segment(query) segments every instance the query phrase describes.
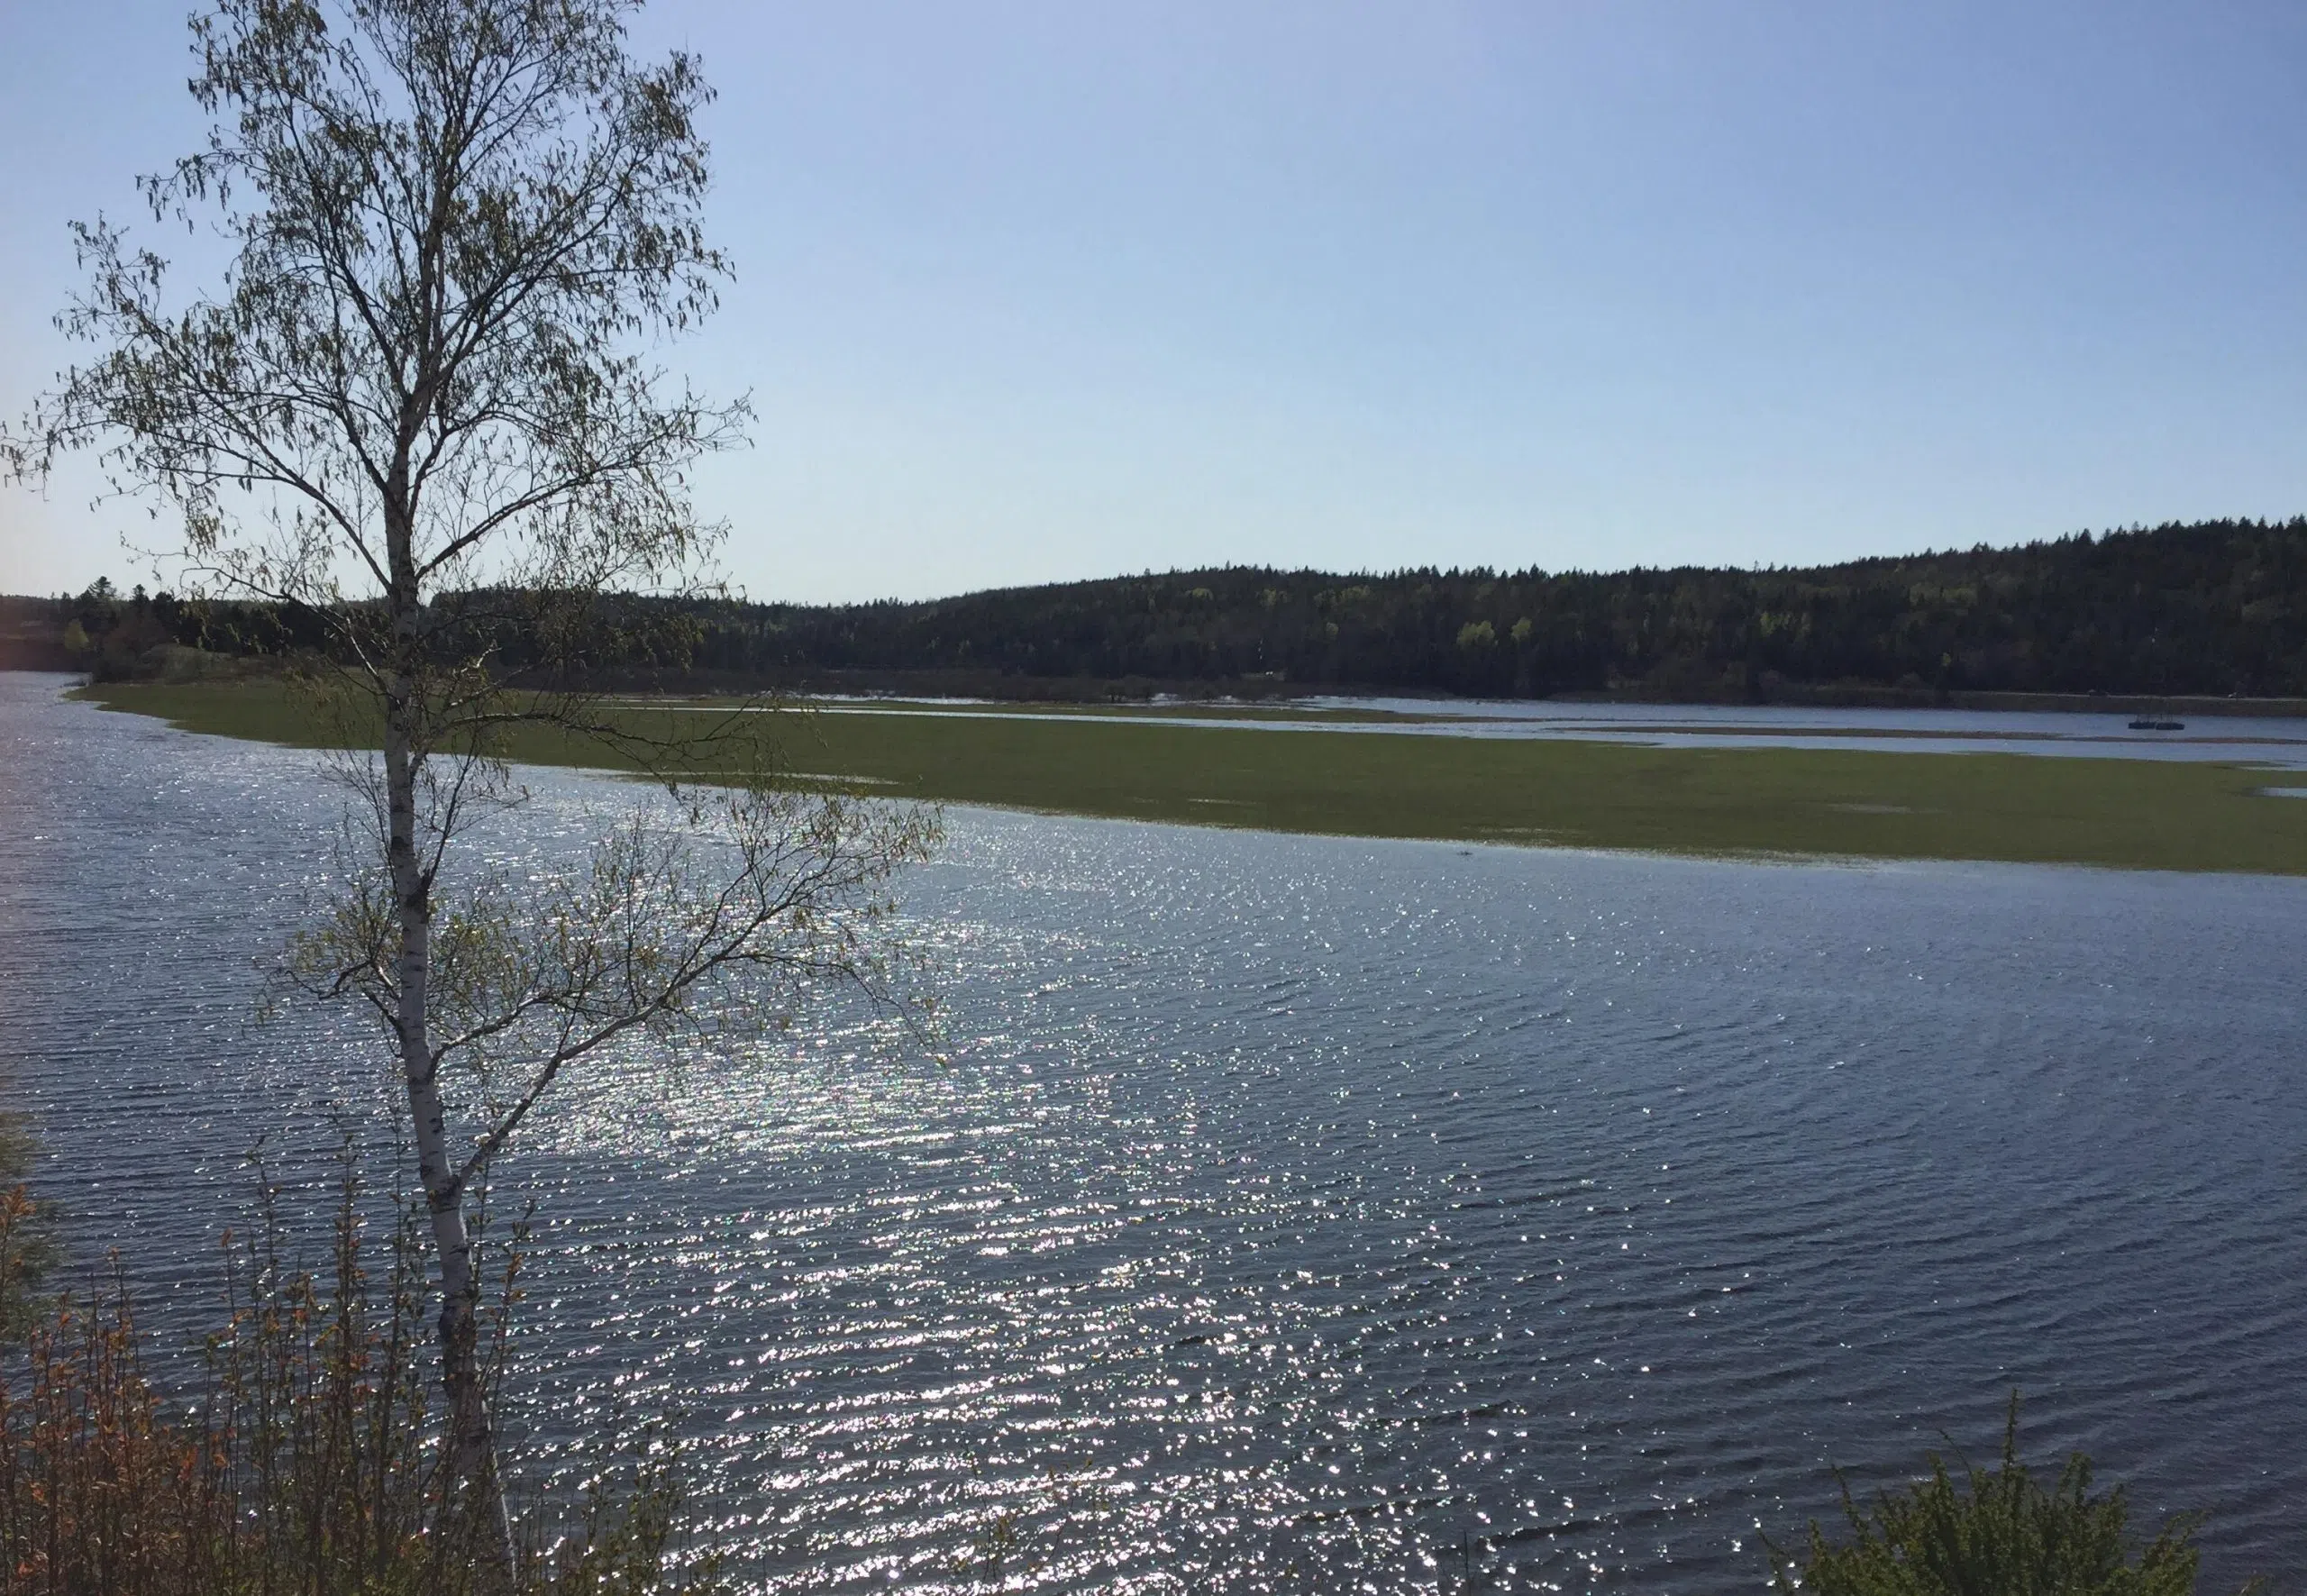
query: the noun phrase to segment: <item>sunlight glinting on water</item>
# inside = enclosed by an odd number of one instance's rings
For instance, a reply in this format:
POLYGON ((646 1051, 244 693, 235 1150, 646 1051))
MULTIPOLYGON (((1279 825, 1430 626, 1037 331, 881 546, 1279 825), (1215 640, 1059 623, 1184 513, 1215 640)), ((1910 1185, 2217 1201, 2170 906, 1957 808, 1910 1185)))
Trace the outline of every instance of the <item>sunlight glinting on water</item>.
MULTIPOLYGON (((497 1218, 536 1205, 510 1418, 533 1484, 571 1487, 651 1422, 684 1446, 701 1539, 727 1548, 749 1589, 1396 1591, 1459 1568, 1512 1589, 1754 1590, 1766 1575, 1759 1532, 1787 1541, 1835 1507, 1835 1464, 1863 1487, 1903 1477, 1942 1436, 1988 1451, 2011 1387, 2025 1390, 2033 1455, 2087 1446, 2141 1515, 2206 1506, 2207 1588, 2300 1564, 2307 1472, 2289 1418, 2307 1406, 2307 1195, 2293 977, 2307 962, 2307 882, 2003 867, 1761 865, 1273 835, 955 811, 947 855, 905 882, 907 924, 944 1013, 938 1058, 835 1001, 789 1035, 665 1059, 634 1048, 571 1080, 502 1172, 497 1218)), ((265 1134, 287 1173, 324 1172, 333 1105, 374 1136, 390 1094, 373 1041, 345 1017, 249 1026, 255 968, 325 855, 333 801, 302 755, 188 736, 59 700, 23 678, 2 681, 0 923, 14 929, 0 1027, 80 1258, 116 1245, 161 1319, 190 1327, 212 1298, 212 1239, 247 1189, 238 1154, 265 1134)), ((536 805, 497 844, 512 862, 571 849, 630 789, 569 773, 538 773, 536 805)))

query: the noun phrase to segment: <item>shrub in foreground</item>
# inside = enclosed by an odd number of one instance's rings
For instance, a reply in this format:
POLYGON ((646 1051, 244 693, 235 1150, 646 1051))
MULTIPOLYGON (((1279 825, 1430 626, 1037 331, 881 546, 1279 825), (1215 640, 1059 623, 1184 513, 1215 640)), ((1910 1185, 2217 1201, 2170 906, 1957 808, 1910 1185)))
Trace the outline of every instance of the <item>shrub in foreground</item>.
POLYGON ((1844 1507, 1852 1538, 1837 1546, 1814 1520, 1804 1556, 1774 1547, 1774 1587, 1784 1596, 1800 1590, 1813 1596, 2193 1596, 2199 1564, 2192 1515, 2175 1518, 2137 1554, 2127 1534, 2128 1505, 2121 1487, 2093 1496, 2090 1459, 2079 1451, 2068 1458, 2055 1486, 2046 1489, 2017 1456, 2019 1400, 2012 1396, 1999 1469, 1965 1468, 1959 1483, 1938 1454, 1929 1454, 1929 1477, 1898 1494, 1883 1492, 1871 1514, 1862 1512, 1845 1484, 1844 1507))
MULTIPOLYGON (((248 1238, 226 1240, 229 1299, 224 1327, 206 1340, 196 1398, 171 1397, 148 1366, 149 1345, 120 1287, 97 1304, 59 1303, 14 1341, 0 1378, 0 1596, 463 1596, 491 1592, 470 1508, 449 1489, 437 1416, 428 1409, 420 1264, 407 1211, 375 1281, 349 1177, 337 1216, 332 1265, 323 1275, 288 1266, 280 1256, 279 1227, 268 1217, 248 1238)), ((510 1596, 634 1596, 697 1587, 670 1571, 679 1503, 669 1474, 643 1468, 621 1500, 597 1490, 555 1544, 546 1545, 548 1513, 533 1514, 510 1596)), ((517 1294, 507 1278, 499 1312, 517 1294)))

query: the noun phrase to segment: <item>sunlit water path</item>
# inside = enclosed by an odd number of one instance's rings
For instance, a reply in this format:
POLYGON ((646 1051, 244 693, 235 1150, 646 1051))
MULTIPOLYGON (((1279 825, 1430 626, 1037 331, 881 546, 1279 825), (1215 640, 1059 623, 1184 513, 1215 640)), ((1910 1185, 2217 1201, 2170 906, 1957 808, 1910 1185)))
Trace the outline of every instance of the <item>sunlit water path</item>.
MULTIPOLYGON (((907 882, 906 905, 945 1006, 945 1063, 880 1042, 842 1014, 734 1060, 616 1060, 566 1092, 507 1172, 542 1221, 519 1385, 537 1471, 569 1471, 589 1414, 673 1415, 712 1530, 767 1589, 951 1584, 998 1513, 1013 1515, 1012 1577, 1044 1589, 1330 1590, 1431 1582, 1418 1552, 1468 1539, 1476 1574, 1509 1588, 1752 1591, 1764 1576, 1756 1525, 1785 1538, 1834 1506, 1833 1464, 1866 1483, 1907 1471, 1940 1434, 1987 1453, 2009 1389, 2025 1389, 2035 1450, 2085 1446, 2147 1515, 2207 1505, 2208 1591, 2306 1567, 2307 1125, 2298 990, 2307 962, 2307 881, 2002 867, 1796 867, 1256 834, 955 811, 945 860, 907 882)), ((172 1324, 211 1290, 214 1236, 248 1190, 239 1154, 269 1132, 289 1167, 329 1140, 329 1109, 374 1123, 380 1059, 360 1032, 305 1018, 252 1028, 255 970, 325 857, 336 802, 305 755, 194 736, 59 699, 59 679, 0 675, 0 1039, 12 1100, 36 1110, 75 1254, 122 1247, 137 1290, 172 1324)), ((615 784, 549 772, 510 850, 570 850, 615 784)))

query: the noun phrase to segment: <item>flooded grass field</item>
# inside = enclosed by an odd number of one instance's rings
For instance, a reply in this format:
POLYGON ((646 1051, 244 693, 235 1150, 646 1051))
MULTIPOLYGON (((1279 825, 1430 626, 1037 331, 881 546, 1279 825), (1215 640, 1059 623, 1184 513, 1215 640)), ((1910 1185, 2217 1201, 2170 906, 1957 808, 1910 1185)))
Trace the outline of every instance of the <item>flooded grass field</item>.
MULTIPOLYGON (((1365 723, 1274 725, 980 709, 836 706, 752 715, 801 772, 883 794, 1087 816, 1319 834, 1514 843, 1697 853, 1969 859, 2193 871, 2307 873, 2307 807, 2268 795, 2300 744, 2217 743, 2218 757, 2164 757, 2188 745, 2144 736, 2098 744, 2025 723, 2007 728, 1939 727, 1950 735, 1891 739, 1861 715, 1831 737, 1815 712, 1765 736, 1745 720, 1701 734, 1676 723, 1610 721, 1581 714, 1555 717, 1573 730, 1555 735, 1536 717, 1414 722, 1389 735, 1365 723), (2034 757, 2047 748, 2078 757, 2034 757)), ((326 740, 325 725, 287 689, 258 684, 90 689, 96 702, 197 730, 309 745, 326 740)), ((620 757, 600 744, 530 733, 510 751, 535 762, 600 766, 620 757)), ((731 707, 629 703, 616 712, 635 732, 681 731, 731 707)))

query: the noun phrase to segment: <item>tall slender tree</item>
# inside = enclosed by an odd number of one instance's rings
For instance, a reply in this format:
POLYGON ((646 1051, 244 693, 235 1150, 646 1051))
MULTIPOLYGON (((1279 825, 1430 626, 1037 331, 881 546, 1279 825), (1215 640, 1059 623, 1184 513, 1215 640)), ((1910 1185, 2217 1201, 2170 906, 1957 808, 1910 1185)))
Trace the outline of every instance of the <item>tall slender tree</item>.
POLYGON ((785 789, 725 742, 713 798, 669 783, 566 881, 538 884, 458 868, 457 838, 522 795, 503 761, 508 736, 528 723, 616 738, 619 721, 570 692, 515 687, 502 644, 516 636, 530 668, 581 646, 605 594, 693 582, 722 534, 692 515, 685 472, 700 455, 740 441, 743 406, 710 405, 652 363, 652 348, 710 313, 728 266, 700 229, 708 155, 696 120, 710 92, 689 55, 639 64, 626 46, 634 0, 222 0, 196 21, 193 94, 213 122, 207 148, 139 185, 155 219, 218 228, 233 257, 219 285, 178 303, 159 257, 106 222, 74 225, 89 287, 58 319, 94 350, 5 445, 15 474, 41 474, 66 450, 98 450, 118 490, 150 492, 182 511, 182 566, 212 591, 298 606, 324 619, 373 742, 348 768, 360 797, 350 884, 290 956, 290 973, 311 991, 365 1000, 381 1021, 406 1097, 438 1265, 449 1473, 480 1528, 484 1561, 509 1577, 513 1551, 478 1343, 471 1204, 489 1165, 568 1067, 624 1039, 707 1018, 771 1019, 826 979, 884 989, 874 930, 892 871, 930 846, 935 817, 785 789))

